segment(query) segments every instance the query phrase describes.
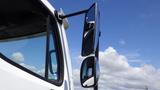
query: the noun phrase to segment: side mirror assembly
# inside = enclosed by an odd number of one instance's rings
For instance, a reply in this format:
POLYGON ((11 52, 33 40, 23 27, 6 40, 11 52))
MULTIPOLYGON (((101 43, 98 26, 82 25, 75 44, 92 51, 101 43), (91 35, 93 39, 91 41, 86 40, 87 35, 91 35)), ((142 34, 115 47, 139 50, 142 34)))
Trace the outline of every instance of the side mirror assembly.
POLYGON ((93 56, 89 56, 91 57, 87 57, 83 62, 81 67, 81 71, 80 78, 82 87, 88 88, 91 87, 95 87, 97 85, 100 73, 99 67, 99 63, 97 59, 93 56))
POLYGON ((82 45, 81 56, 86 57, 86 58, 83 62, 81 68, 81 72, 80 79, 82 87, 88 88, 90 87, 94 87, 94 90, 97 90, 98 86, 99 74, 100 74, 99 65, 99 38, 101 34, 100 29, 100 24, 99 20, 100 18, 100 14, 99 10, 98 5, 99 4, 95 3, 88 9, 77 12, 66 15, 61 15, 57 14, 56 17, 57 15, 58 20, 62 20, 68 17, 70 17, 82 14, 86 13, 85 14, 85 18, 83 34, 82 41, 82 45))
POLYGON ((94 3, 88 10, 86 13, 85 17, 85 21, 83 33, 82 49, 81 54, 82 56, 86 56, 91 54, 95 54, 96 52, 96 48, 97 50, 100 35, 99 22, 99 10, 97 4, 98 3, 94 3))
MULTIPOLYGON (((98 88, 98 82, 100 73, 99 64, 99 41, 100 33, 99 24, 100 26, 99 19, 99 13, 100 15, 97 3, 94 3, 87 11, 85 17, 85 21, 83 35, 82 48, 81 55, 87 58, 85 59, 84 60, 82 64, 81 69, 80 79, 82 87, 87 88, 94 87, 94 88, 98 88)), ((98 89, 94 89, 96 90, 98 89)))

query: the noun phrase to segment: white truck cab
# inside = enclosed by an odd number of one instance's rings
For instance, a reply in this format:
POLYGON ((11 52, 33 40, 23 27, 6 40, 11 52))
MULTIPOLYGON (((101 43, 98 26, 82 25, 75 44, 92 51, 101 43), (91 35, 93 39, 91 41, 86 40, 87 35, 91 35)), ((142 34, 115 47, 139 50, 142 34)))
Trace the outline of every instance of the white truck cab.
POLYGON ((71 60, 65 30, 68 26, 66 18, 69 17, 84 13, 85 14, 85 20, 83 37, 82 48, 82 56, 85 58, 82 64, 81 71, 80 79, 82 87, 87 88, 94 88, 94 90, 98 90, 99 68, 98 54, 99 50, 99 38, 100 34, 99 27, 99 13, 97 3, 95 3, 88 9, 78 12, 66 15, 65 16, 62 12, 58 12, 47 0, 1 0, 0 3, 0 90, 74 90, 71 60))

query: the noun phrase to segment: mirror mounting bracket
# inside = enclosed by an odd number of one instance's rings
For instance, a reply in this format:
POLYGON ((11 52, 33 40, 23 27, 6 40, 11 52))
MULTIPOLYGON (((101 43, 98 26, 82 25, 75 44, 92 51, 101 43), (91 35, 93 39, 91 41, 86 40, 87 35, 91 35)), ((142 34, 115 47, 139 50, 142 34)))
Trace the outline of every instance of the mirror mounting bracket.
POLYGON ((59 15, 59 19, 61 19, 61 20, 69 17, 76 16, 82 14, 87 13, 88 9, 87 9, 80 11, 76 12, 66 15, 59 15))
POLYGON ((87 13, 89 9, 86 9, 84 10, 72 13, 65 15, 64 15, 61 13, 57 11, 55 11, 55 16, 60 24, 62 24, 64 19, 69 17, 76 16, 82 14, 87 13))

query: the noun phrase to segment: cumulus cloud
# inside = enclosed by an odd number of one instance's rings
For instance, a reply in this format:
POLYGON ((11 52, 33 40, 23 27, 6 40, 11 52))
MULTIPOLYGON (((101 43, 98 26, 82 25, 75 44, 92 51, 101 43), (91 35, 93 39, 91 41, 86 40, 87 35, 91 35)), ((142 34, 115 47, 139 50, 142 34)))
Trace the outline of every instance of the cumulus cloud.
POLYGON ((33 65, 26 64, 25 61, 24 55, 20 52, 16 52, 14 53, 13 53, 11 57, 13 61, 14 61, 20 65, 38 74, 42 76, 44 76, 45 68, 44 70, 44 66, 42 69, 38 69, 33 65))
POLYGON ((22 53, 20 52, 17 52, 13 53, 11 57, 12 57, 12 61, 13 59, 14 61, 19 63, 24 61, 24 57, 22 53))
MULTIPOLYGON (((100 78, 99 85, 100 90, 145 90, 146 86, 147 88, 148 86, 149 90, 160 90, 160 69, 156 69, 155 67, 151 65, 145 64, 144 65, 139 67, 135 67, 131 66, 128 62, 128 58, 125 56, 118 53, 113 47, 109 47, 104 51, 100 52, 100 62, 101 74, 100 78)), ((74 72, 75 88, 77 90, 87 90, 82 88, 81 87, 79 81, 79 71, 77 68, 74 72)), ((91 90, 93 89, 88 89, 91 90)))

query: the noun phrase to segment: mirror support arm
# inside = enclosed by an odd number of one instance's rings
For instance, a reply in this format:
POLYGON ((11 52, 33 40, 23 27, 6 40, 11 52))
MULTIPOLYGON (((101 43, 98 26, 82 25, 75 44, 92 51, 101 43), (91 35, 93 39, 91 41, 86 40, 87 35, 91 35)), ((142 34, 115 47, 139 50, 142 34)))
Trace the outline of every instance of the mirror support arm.
POLYGON ((88 10, 87 8, 86 10, 84 10, 73 13, 67 15, 61 16, 63 15, 59 15, 59 18, 62 19, 69 17, 75 16, 86 13, 88 10))
POLYGON ((98 83, 94 88, 94 90, 98 90, 98 83))

